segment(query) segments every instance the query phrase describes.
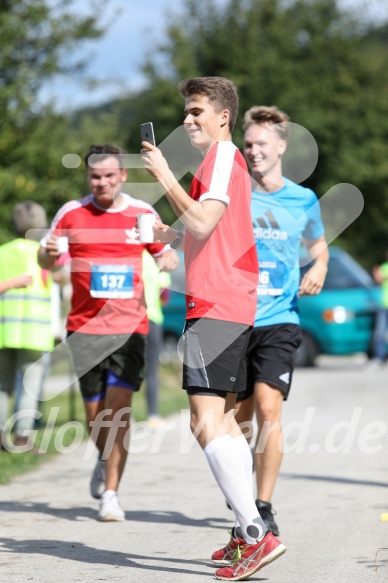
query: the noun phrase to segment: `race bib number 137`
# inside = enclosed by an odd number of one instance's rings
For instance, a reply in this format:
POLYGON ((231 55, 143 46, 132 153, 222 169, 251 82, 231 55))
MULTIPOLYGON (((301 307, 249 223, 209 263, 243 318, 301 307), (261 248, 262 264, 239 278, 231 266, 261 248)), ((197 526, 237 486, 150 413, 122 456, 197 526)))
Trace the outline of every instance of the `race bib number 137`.
POLYGON ((99 298, 128 299, 133 297, 134 279, 133 267, 126 265, 104 265, 91 265, 90 294, 92 297, 99 298))

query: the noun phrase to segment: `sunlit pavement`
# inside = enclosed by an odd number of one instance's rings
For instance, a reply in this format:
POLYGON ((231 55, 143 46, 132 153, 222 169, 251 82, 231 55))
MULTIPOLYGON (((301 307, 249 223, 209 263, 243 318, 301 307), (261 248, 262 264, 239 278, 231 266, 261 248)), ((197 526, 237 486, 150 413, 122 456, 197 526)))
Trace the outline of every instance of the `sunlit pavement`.
MULTIPOLYGON (((94 450, 85 443, 0 488, 0 574, 7 583, 34 581, 41 583, 84 582, 201 582, 213 579, 214 568, 208 560, 212 552, 227 542, 232 516, 214 483, 201 451, 191 439, 188 430, 188 411, 172 416, 161 430, 153 430, 144 424, 134 425, 131 451, 119 494, 121 504, 126 512, 126 521, 122 523, 101 523, 96 521, 98 502, 89 497, 89 477, 95 462, 94 450)), ((381 513, 388 512, 388 367, 377 368, 365 363, 364 356, 343 359, 322 357, 316 369, 296 369, 290 397, 284 407, 285 456, 273 501, 282 540, 289 549, 284 556, 255 575, 252 580, 279 583, 359 583, 388 581, 388 523, 380 520, 381 513)))

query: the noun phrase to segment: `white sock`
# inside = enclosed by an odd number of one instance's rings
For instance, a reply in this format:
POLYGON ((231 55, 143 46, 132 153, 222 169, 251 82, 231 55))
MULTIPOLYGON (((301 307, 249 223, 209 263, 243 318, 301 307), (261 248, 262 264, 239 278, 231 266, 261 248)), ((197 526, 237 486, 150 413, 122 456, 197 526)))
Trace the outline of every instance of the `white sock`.
MULTIPOLYGON (((245 437, 242 435, 236 438, 232 438, 235 446, 238 450, 244 465, 245 474, 248 484, 250 487, 253 495, 253 462, 252 453, 248 443, 245 437)), ((240 526, 239 522, 236 518, 235 529, 240 526)))
POLYGON ((244 540, 249 544, 254 544, 264 536, 266 529, 260 517, 253 498, 252 487, 252 477, 250 485, 246 478, 244 463, 238 449, 230 435, 228 434, 214 439, 205 447, 204 452, 213 474, 221 490, 231 506, 238 522, 241 526, 244 540))
POLYGON ((246 479, 252 490, 252 496, 253 494, 253 462, 252 453, 248 443, 245 437, 242 435, 236 438, 232 438, 235 446, 237 448, 244 465, 246 479))
POLYGON ((118 494, 117 493, 117 492, 113 490, 105 490, 102 495, 102 498, 107 499, 111 499, 118 494))

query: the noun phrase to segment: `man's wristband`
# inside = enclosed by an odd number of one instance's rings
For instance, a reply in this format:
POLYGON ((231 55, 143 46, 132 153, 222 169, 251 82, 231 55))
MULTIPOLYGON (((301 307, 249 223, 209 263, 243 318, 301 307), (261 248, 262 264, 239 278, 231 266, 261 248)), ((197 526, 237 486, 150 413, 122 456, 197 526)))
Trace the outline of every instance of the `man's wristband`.
POLYGON ((184 235, 185 234, 181 231, 177 231, 177 234, 175 238, 171 244, 170 245, 171 248, 173 249, 177 249, 179 246, 184 235))

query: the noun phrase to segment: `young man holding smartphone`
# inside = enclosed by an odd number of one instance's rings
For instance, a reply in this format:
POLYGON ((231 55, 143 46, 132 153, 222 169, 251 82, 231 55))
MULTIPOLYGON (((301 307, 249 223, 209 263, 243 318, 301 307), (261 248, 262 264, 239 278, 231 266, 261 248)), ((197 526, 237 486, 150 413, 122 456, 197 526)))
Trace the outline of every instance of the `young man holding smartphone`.
POLYGON ((174 176, 160 150, 144 141, 142 155, 145 167, 161 184, 173 209, 186 228, 186 235, 158 222, 155 227, 155 239, 185 249, 187 318, 184 335, 185 347, 183 374, 183 387, 188 393, 191 416, 191 428, 204 453, 217 483, 235 513, 237 528, 231 540, 230 557, 236 552, 236 559, 232 565, 216 570, 216 578, 224 580, 245 579, 285 552, 286 547, 267 530, 256 507, 252 492, 252 461, 249 447, 233 415, 237 393, 245 389, 246 376, 245 355, 256 307, 256 289, 258 281, 258 265, 254 242, 250 212, 251 186, 245 161, 232 141, 231 133, 237 117, 238 103, 236 88, 229 80, 218 77, 190 78, 180 83, 179 90, 185 101, 184 125, 193 146, 200 149, 203 155, 203 161, 194 176, 189 195, 184 191, 174 176))

